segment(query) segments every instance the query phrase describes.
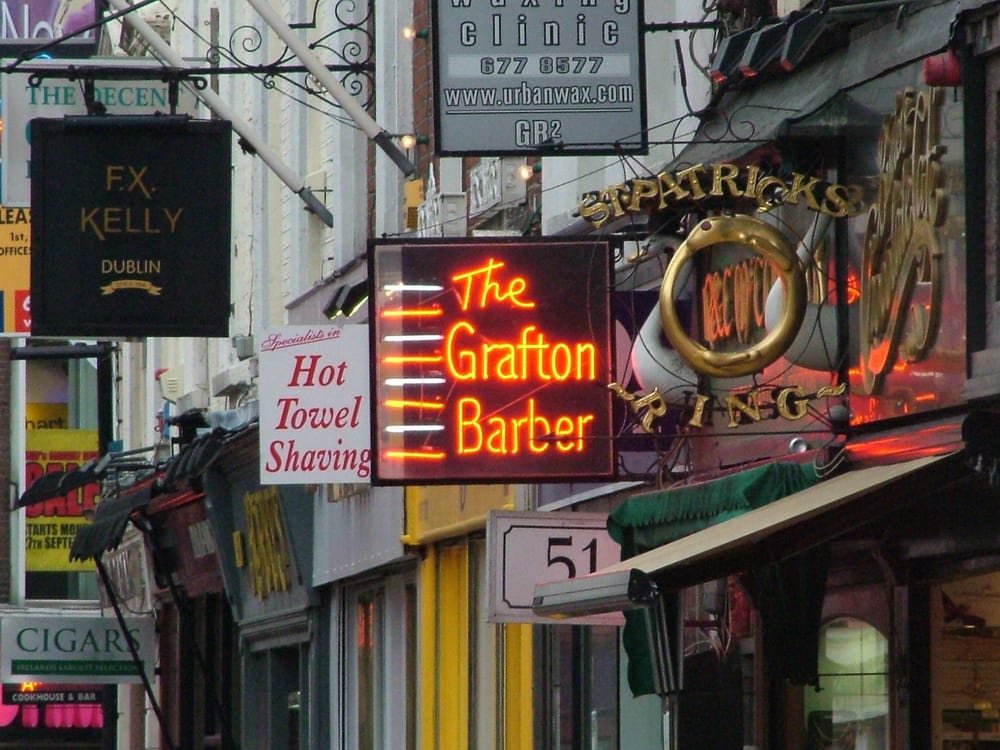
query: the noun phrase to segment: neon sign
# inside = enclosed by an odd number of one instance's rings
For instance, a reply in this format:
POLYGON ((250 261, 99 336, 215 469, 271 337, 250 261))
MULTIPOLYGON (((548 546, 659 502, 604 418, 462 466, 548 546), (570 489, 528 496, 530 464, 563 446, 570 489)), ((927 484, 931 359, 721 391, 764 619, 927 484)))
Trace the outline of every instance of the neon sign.
POLYGON ((369 255, 373 295, 372 347, 373 437, 376 484, 536 481, 613 477, 611 398, 606 386, 613 372, 610 311, 610 253, 607 243, 591 241, 462 240, 375 242, 369 255))

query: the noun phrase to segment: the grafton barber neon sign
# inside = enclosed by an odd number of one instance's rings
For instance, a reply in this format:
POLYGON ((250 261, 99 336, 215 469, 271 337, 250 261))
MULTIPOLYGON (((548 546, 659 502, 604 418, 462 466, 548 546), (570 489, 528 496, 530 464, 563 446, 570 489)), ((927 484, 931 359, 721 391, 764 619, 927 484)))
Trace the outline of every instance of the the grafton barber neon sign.
POLYGON ((605 242, 558 242, 465 241, 374 245, 370 277, 375 285, 373 340, 374 441, 377 455, 376 483, 497 481, 612 476, 610 397, 605 386, 612 373, 609 300, 610 276, 609 251, 605 242))

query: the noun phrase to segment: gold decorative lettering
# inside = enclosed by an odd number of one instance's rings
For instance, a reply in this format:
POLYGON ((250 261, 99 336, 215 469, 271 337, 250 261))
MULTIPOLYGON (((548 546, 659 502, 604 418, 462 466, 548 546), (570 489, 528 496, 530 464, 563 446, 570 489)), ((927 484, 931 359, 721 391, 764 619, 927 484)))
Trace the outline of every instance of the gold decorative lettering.
MULTIPOLYGON (((745 423, 758 423, 766 416, 780 417, 790 421, 797 421, 807 415, 809 402, 846 393, 848 384, 842 383, 837 385, 820 387, 814 394, 807 393, 799 386, 790 386, 779 388, 756 387, 740 392, 731 393, 720 400, 716 396, 695 392, 693 402, 676 408, 690 412, 685 426, 689 428, 700 428, 704 426, 705 414, 711 411, 712 403, 718 403, 729 415, 728 428, 735 428, 745 423), (771 411, 770 415, 764 413, 765 408, 771 411)), ((624 401, 637 416, 644 431, 648 433, 653 433, 656 422, 667 414, 669 408, 657 388, 644 395, 629 392, 618 383, 610 383, 607 388, 617 397, 624 401)))
POLYGON ((879 138, 879 163, 881 170, 877 200, 869 209, 863 253, 861 303, 861 368, 864 394, 879 394, 897 358, 909 363, 922 360, 933 345, 939 327, 942 304, 942 257, 936 231, 947 219, 947 191, 940 161, 946 149, 940 144, 939 123, 944 94, 941 88, 923 92, 907 89, 897 96, 895 113, 884 119, 879 138), (914 302, 919 284, 926 290, 919 304, 914 302))
POLYGON ((711 165, 696 164, 673 173, 665 171, 658 173, 655 178, 637 178, 624 183, 609 186, 599 191, 590 191, 582 195, 578 211, 582 218, 598 228, 613 218, 643 211, 650 207, 662 210, 687 200, 702 201, 708 198, 752 199, 761 208, 768 208, 778 191, 782 201, 796 204, 803 198, 810 210, 839 218, 860 210, 862 191, 860 187, 823 183, 819 177, 792 172, 790 184, 780 177, 762 174, 760 166, 741 166, 724 162, 711 165))
POLYGON ((249 551, 249 571, 251 591, 258 599, 263 600, 270 594, 289 590, 290 557, 281 516, 277 487, 269 487, 261 490, 247 493, 244 497, 249 551))

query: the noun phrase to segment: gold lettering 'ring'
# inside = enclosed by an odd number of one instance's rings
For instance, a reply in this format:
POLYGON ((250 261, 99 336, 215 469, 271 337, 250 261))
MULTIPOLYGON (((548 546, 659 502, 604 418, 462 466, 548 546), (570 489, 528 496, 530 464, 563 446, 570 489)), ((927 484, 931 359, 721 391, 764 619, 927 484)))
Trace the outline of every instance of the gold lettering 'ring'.
POLYGON ((725 378, 745 376, 758 372, 781 357, 792 343, 802 324, 806 308, 807 292, 805 275, 794 247, 784 235, 772 226, 756 218, 744 215, 714 217, 700 221, 673 255, 665 273, 659 296, 662 329, 674 348, 696 371, 706 375, 725 378), (673 293, 681 271, 698 251, 720 243, 733 243, 746 246, 768 259, 778 271, 785 290, 784 311, 778 325, 757 343, 739 351, 721 352, 711 351, 688 336, 677 314, 673 293))

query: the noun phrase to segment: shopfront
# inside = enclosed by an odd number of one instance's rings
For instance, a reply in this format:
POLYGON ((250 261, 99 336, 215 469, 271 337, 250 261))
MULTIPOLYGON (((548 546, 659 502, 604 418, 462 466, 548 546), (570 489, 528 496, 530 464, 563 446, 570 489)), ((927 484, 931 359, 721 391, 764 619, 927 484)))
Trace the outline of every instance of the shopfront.
POLYGON ((967 397, 969 353, 985 345, 983 184, 982 67, 967 54, 959 6, 944 3, 854 27, 846 46, 793 72, 723 93, 694 143, 655 177, 585 195, 580 211, 598 226, 642 209, 685 219, 663 279, 658 314, 666 339, 659 377, 619 391, 641 421, 673 413, 694 469, 685 482, 631 497, 610 514, 609 526, 622 543, 623 562, 571 582, 536 586, 537 612, 577 612, 600 583, 630 582, 630 571, 640 571, 659 593, 655 603, 594 598, 591 607, 636 608, 625 631, 632 691, 663 696, 681 748, 723 742, 764 747, 958 748, 997 731, 991 688, 993 614, 987 604, 997 563, 989 508, 996 498, 988 477, 997 452, 980 427, 989 423, 967 397), (781 470, 805 479, 801 485, 770 479, 754 490, 757 473, 781 470), (941 77, 941 57, 965 60, 960 77, 941 77), (663 396, 685 389, 686 401, 663 396), (741 122, 753 132, 741 140, 741 122))
POLYGON ((312 586, 314 496, 304 485, 262 486, 259 481, 259 439, 256 422, 252 421, 240 428, 227 431, 218 456, 203 477, 207 517, 217 548, 225 589, 238 637, 240 660, 240 746, 246 748, 298 748, 311 746, 320 722, 313 696, 323 678, 317 673, 318 647, 315 637, 319 630, 318 597, 312 586))
POLYGON ((418 727, 418 663, 417 618, 418 605, 417 558, 402 543, 404 520, 401 488, 372 488, 368 483, 341 483, 319 486, 315 510, 314 584, 321 598, 319 628, 313 643, 323 652, 321 688, 315 703, 324 707, 317 744, 336 748, 339 741, 358 748, 394 747, 403 750, 415 750, 418 727))

